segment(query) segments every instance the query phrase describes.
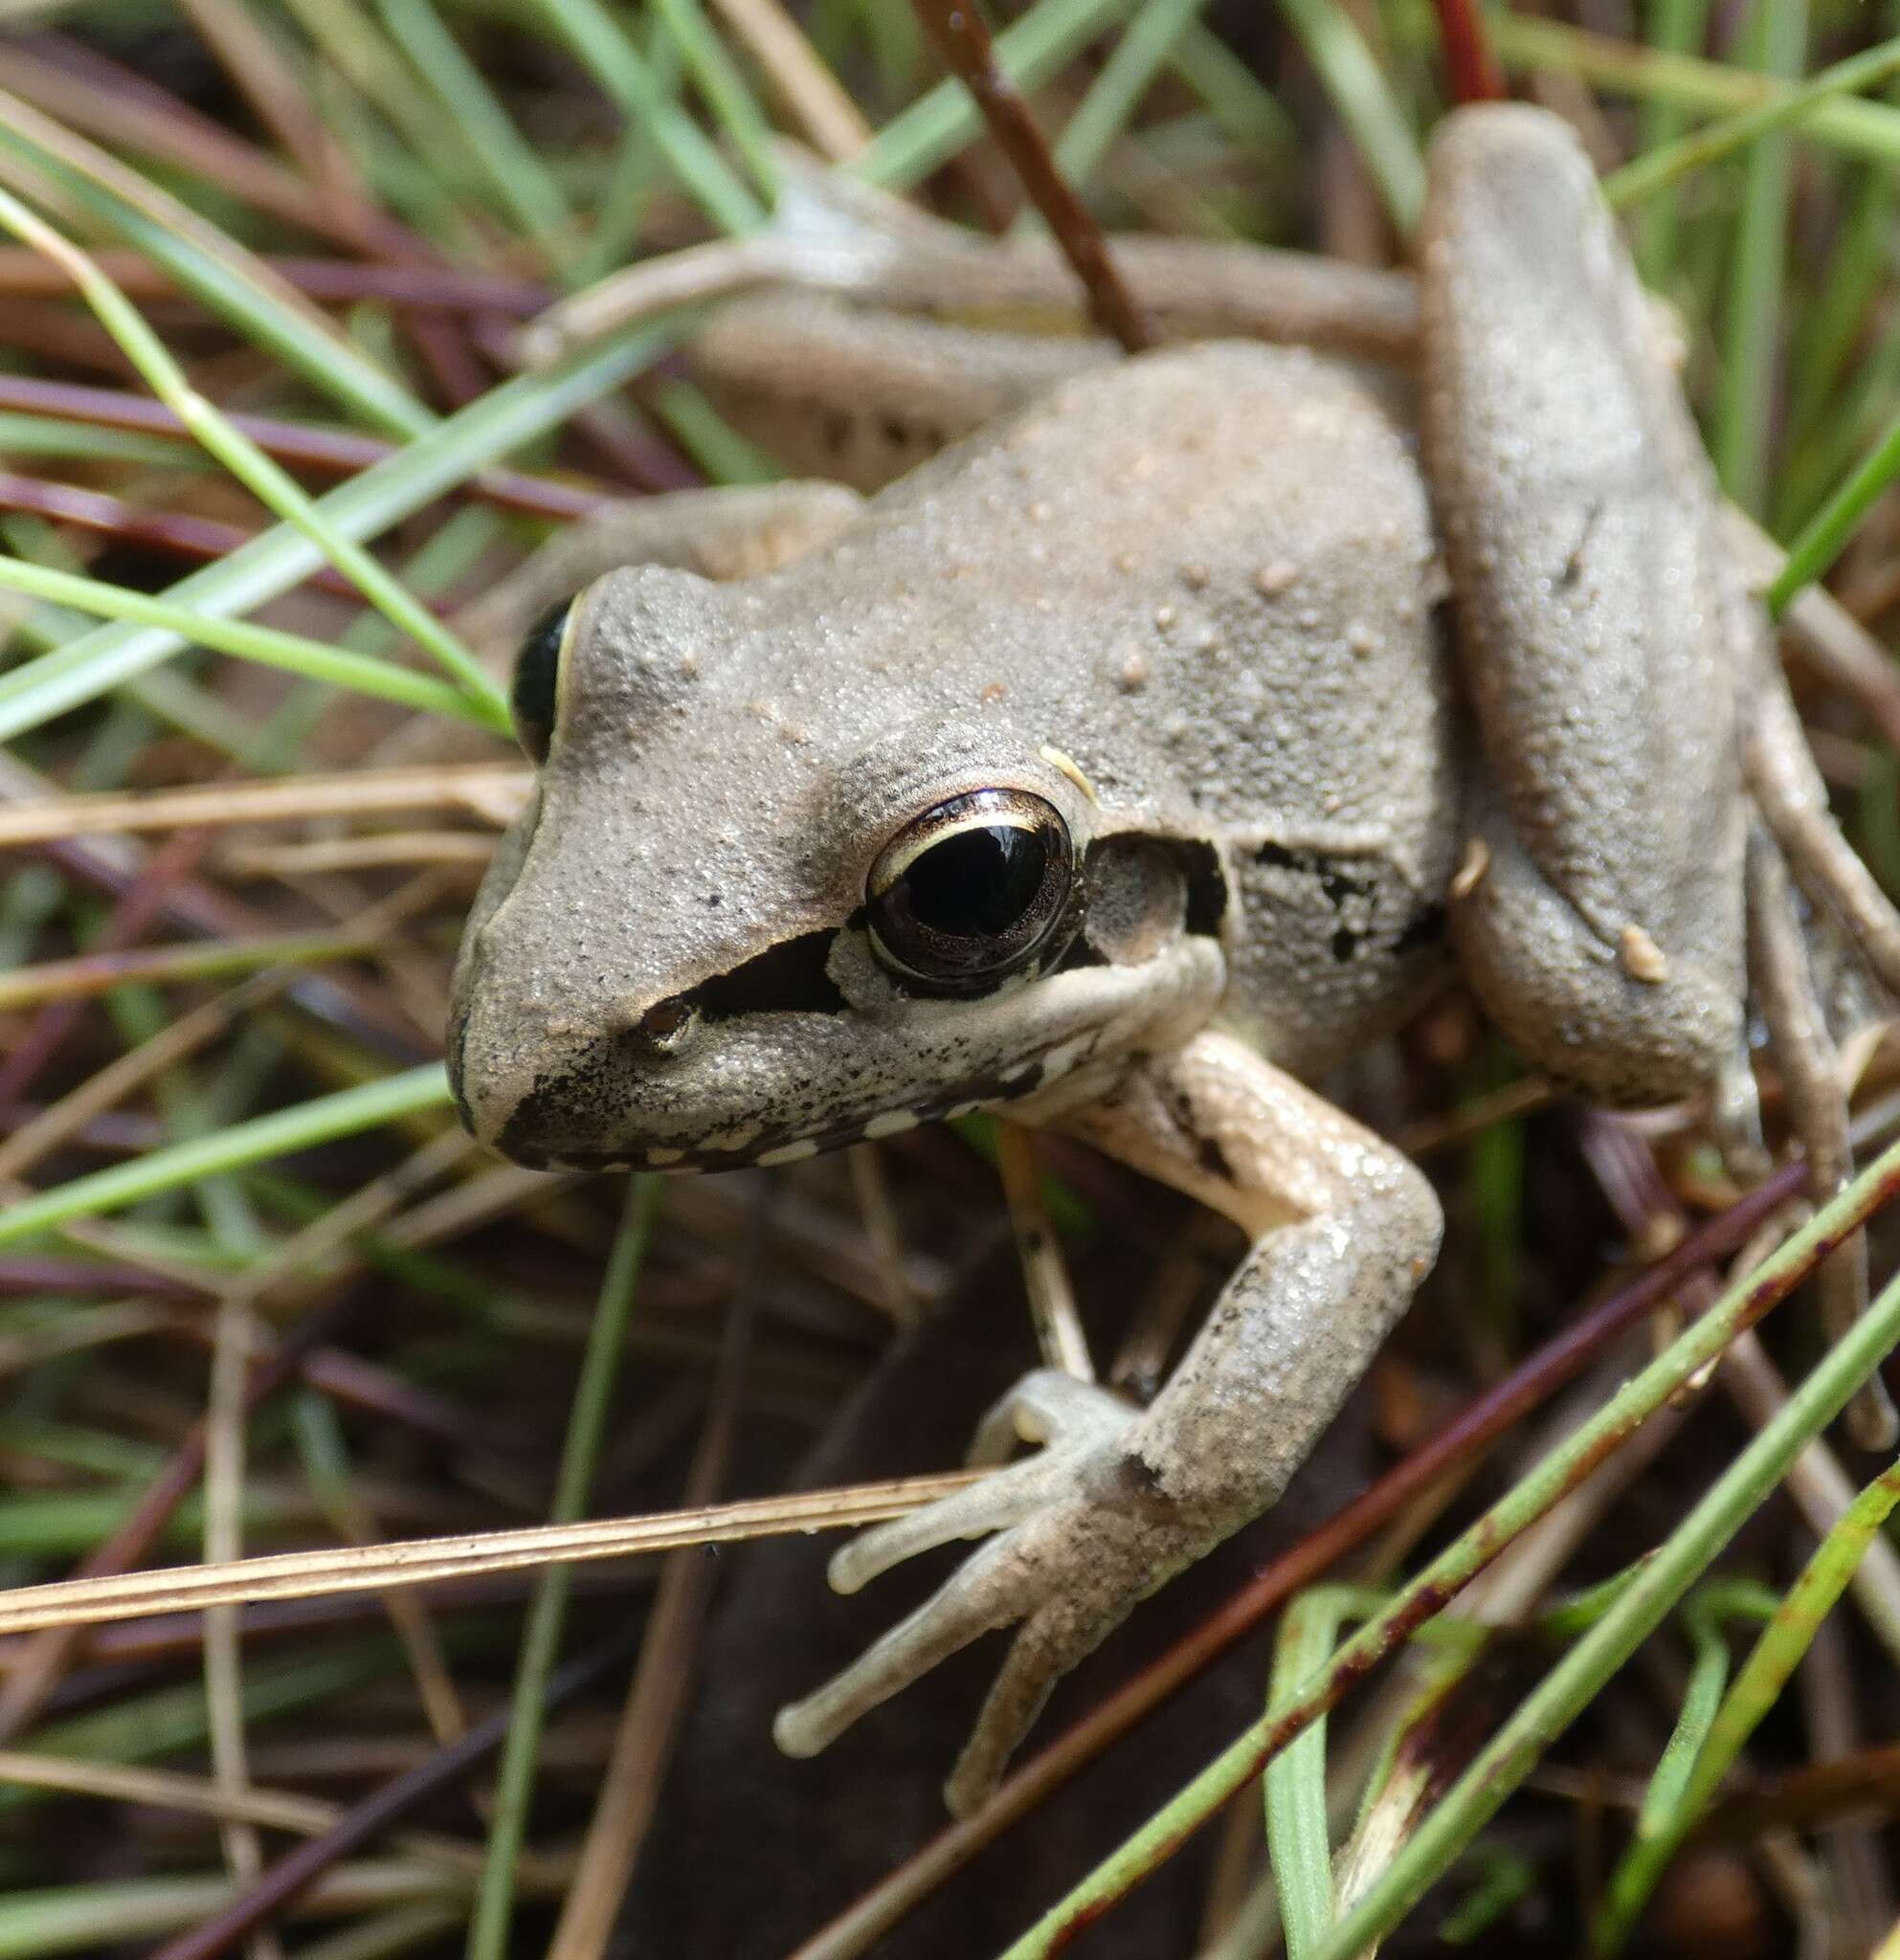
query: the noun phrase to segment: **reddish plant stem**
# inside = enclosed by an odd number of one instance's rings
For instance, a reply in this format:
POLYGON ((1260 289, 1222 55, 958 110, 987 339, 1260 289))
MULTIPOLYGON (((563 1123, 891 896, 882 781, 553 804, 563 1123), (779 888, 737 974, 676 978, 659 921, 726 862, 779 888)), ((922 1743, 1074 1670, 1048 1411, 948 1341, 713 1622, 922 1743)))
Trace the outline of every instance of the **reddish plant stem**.
POLYGON ((1503 71, 1496 58, 1476 0, 1435 0, 1450 91, 1457 103, 1505 100, 1508 92, 1503 71))
MULTIPOLYGON (((125 431, 189 438, 179 420, 159 402, 128 391, 0 374, 0 410, 60 417, 125 431)), ((398 445, 351 432, 320 428, 235 412, 226 418, 279 461, 332 476, 348 476, 374 466, 396 453, 398 445)), ((564 520, 587 514, 613 501, 613 493, 601 485, 575 484, 504 469, 492 469, 469 480, 460 490, 529 515, 564 520)))
MULTIPOLYGON (((22 511, 104 535, 136 547, 197 562, 212 562, 247 544, 255 534, 235 525, 182 512, 141 510, 115 496, 68 484, 0 472, 0 509, 22 511)), ((306 585, 361 603, 361 593, 345 578, 327 565, 312 574, 306 585)))
MULTIPOLYGON (((215 1960, 252 1932, 281 1913, 330 1867, 387 1831, 427 1801, 466 1778, 505 1738, 513 1710, 504 1705, 405 1773, 391 1780, 349 1810, 331 1829, 305 1841, 267 1869, 252 1888, 210 1919, 154 1950, 147 1960, 215 1960)), ((622 1661, 641 1637, 638 1631, 626 1629, 553 1673, 548 1681, 542 1705, 550 1709, 576 1696, 622 1661)))
POLYGON ((951 71, 962 79, 979 107, 994 140, 1005 153, 1083 285, 1097 323, 1130 353, 1151 345, 1151 338, 1113 263, 1098 225, 1060 170, 1018 89, 995 63, 991 37, 973 0, 912 0, 916 13, 951 71))
POLYGON ((47 1256, 20 1255, 0 1258, 0 1297, 56 1294, 74 1300, 99 1296, 149 1301, 202 1302, 209 1290, 180 1277, 139 1266, 47 1256))
MULTIPOLYGON (((195 1488, 203 1473, 208 1440, 207 1423, 200 1418, 155 1478, 131 1514, 74 1570, 73 1577, 103 1576, 126 1571, 145 1557, 180 1503, 195 1488)), ((36 1716, 79 1650, 88 1629, 68 1625, 38 1634, 17 1652, 17 1661, 0 1692, 0 1743, 10 1740, 36 1716)), ((316 1349, 329 1342, 365 1295, 360 1286, 345 1293, 324 1307, 309 1310, 249 1372, 244 1406, 246 1415, 289 1380, 316 1349)))
POLYGON ((47 33, 25 36, 6 47, 0 79, 47 114, 123 151, 137 150, 219 187, 234 199, 355 251, 387 255, 424 248, 416 234, 369 202, 355 187, 331 180, 315 185, 145 76, 67 35, 47 33))
POLYGON ((1669 1300, 1711 1261, 1738 1248, 1774 1211, 1802 1191, 1806 1166, 1798 1160, 1781 1168, 1606 1301, 1564 1329, 1355 1499, 1265 1568, 1197 1628, 1008 1778, 979 1810, 948 1827, 793 1954, 791 1960, 860 1952, 1010 1826, 1029 1813, 1279 1608, 1291 1594, 1320 1577, 1441 1480, 1464 1464, 1579 1373, 1601 1348, 1669 1300))

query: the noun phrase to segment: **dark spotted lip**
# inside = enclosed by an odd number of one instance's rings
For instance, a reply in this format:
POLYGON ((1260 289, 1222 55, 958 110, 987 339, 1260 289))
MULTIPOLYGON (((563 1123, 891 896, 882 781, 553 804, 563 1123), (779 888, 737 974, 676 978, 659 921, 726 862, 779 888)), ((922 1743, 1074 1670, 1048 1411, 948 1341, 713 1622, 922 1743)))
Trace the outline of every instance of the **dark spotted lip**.
POLYGON ((627 1169, 699 1173, 794 1163, 863 1142, 897 1136, 927 1125, 970 1114, 982 1107, 1022 1097, 1040 1085, 1048 1072, 1045 1060, 1038 1058, 958 1084, 906 1109, 876 1112, 815 1131, 761 1131, 741 1146, 723 1147, 704 1146, 654 1146, 637 1151, 572 1150, 546 1152, 510 1147, 509 1154, 526 1169, 596 1172, 627 1169))

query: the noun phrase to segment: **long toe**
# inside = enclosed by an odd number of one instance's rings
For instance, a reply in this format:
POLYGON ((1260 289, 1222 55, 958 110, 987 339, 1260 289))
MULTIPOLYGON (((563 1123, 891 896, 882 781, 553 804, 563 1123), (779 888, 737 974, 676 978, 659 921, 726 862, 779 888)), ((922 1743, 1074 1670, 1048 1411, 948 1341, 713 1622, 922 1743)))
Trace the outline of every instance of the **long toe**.
POLYGON ((979 1482, 887 1523, 867 1528, 836 1552, 828 1568, 829 1584, 839 1593, 851 1594, 905 1559, 956 1540, 979 1537, 1017 1526, 1051 1499, 1071 1488, 1075 1472, 1071 1459, 1044 1455, 992 1472, 979 1482))
POLYGON ((1008 1557, 1005 1540, 980 1549, 923 1606, 878 1639, 852 1664, 813 1694, 780 1710, 772 1729, 777 1746, 788 1755, 804 1758, 818 1753, 860 1718, 984 1634, 1017 1617, 1026 1604, 1017 1594, 1018 1569, 1008 1557))

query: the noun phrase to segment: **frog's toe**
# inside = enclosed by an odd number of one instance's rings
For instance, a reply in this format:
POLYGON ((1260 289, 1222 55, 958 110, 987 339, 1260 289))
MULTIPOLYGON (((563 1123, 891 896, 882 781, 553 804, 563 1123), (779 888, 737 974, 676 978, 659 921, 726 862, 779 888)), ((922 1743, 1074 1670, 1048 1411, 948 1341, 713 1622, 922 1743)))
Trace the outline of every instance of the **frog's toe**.
POLYGON ((1043 1608, 1020 1628, 984 1704, 973 1730, 943 1790, 947 1808, 960 1818, 976 1810, 994 1793, 1013 1753, 1041 1711, 1057 1682, 1085 1658, 1112 1629, 1120 1615, 1088 1615, 1061 1600, 1043 1608))
POLYGON ((1115 1392, 1047 1367, 1026 1373, 988 1411, 978 1425, 966 1459, 972 1468, 1003 1463, 1021 1441, 1086 1447, 1103 1443, 1120 1434, 1136 1412, 1115 1392))
POLYGON ((1010 1528, 1074 1488, 1081 1463, 1119 1437, 1137 1413, 1118 1393, 1046 1368, 1025 1375, 982 1417, 968 1456, 971 1466, 1003 1465, 1012 1449, 1025 1441, 1043 1445, 1034 1458, 995 1469, 977 1484, 861 1533, 834 1555, 827 1575, 834 1590, 849 1595, 906 1559, 959 1539, 972 1539, 1010 1528))
POLYGON ((1032 1459, 992 1472, 976 1483, 887 1523, 864 1530, 834 1555, 828 1570, 829 1583, 837 1592, 851 1594, 903 1561, 958 1539, 973 1539, 1015 1526, 1072 1485, 1075 1476, 1073 1452, 1059 1447, 1045 1450, 1032 1459))
POLYGON ((985 1634, 1019 1616, 1025 1606, 1017 1595, 1014 1562, 1007 1557, 1008 1540, 999 1540, 978 1550, 929 1600, 876 1640, 854 1663, 811 1695, 781 1709, 772 1726, 775 1743, 787 1755, 815 1756, 863 1715, 985 1634))

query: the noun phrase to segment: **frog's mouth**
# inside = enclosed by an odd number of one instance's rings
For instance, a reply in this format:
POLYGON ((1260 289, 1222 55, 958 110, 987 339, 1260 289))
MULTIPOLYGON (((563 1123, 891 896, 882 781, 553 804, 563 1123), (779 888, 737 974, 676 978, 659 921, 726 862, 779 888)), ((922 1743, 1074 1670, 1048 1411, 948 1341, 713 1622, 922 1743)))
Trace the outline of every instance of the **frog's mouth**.
POLYGON ((1069 1035, 1050 1040, 1041 1051, 948 1085, 914 1102, 856 1113, 814 1128, 746 1125, 690 1145, 653 1144, 632 1148, 547 1148, 539 1138, 548 1108, 561 1110, 565 1122, 596 1072, 585 1063, 537 1084, 497 1137, 497 1147, 514 1161, 533 1169, 582 1171, 638 1170, 700 1172, 791 1164, 862 1142, 887 1139, 931 1123, 956 1119, 1016 1101, 1059 1080, 1090 1058, 1099 1043, 1096 1035, 1069 1035))

